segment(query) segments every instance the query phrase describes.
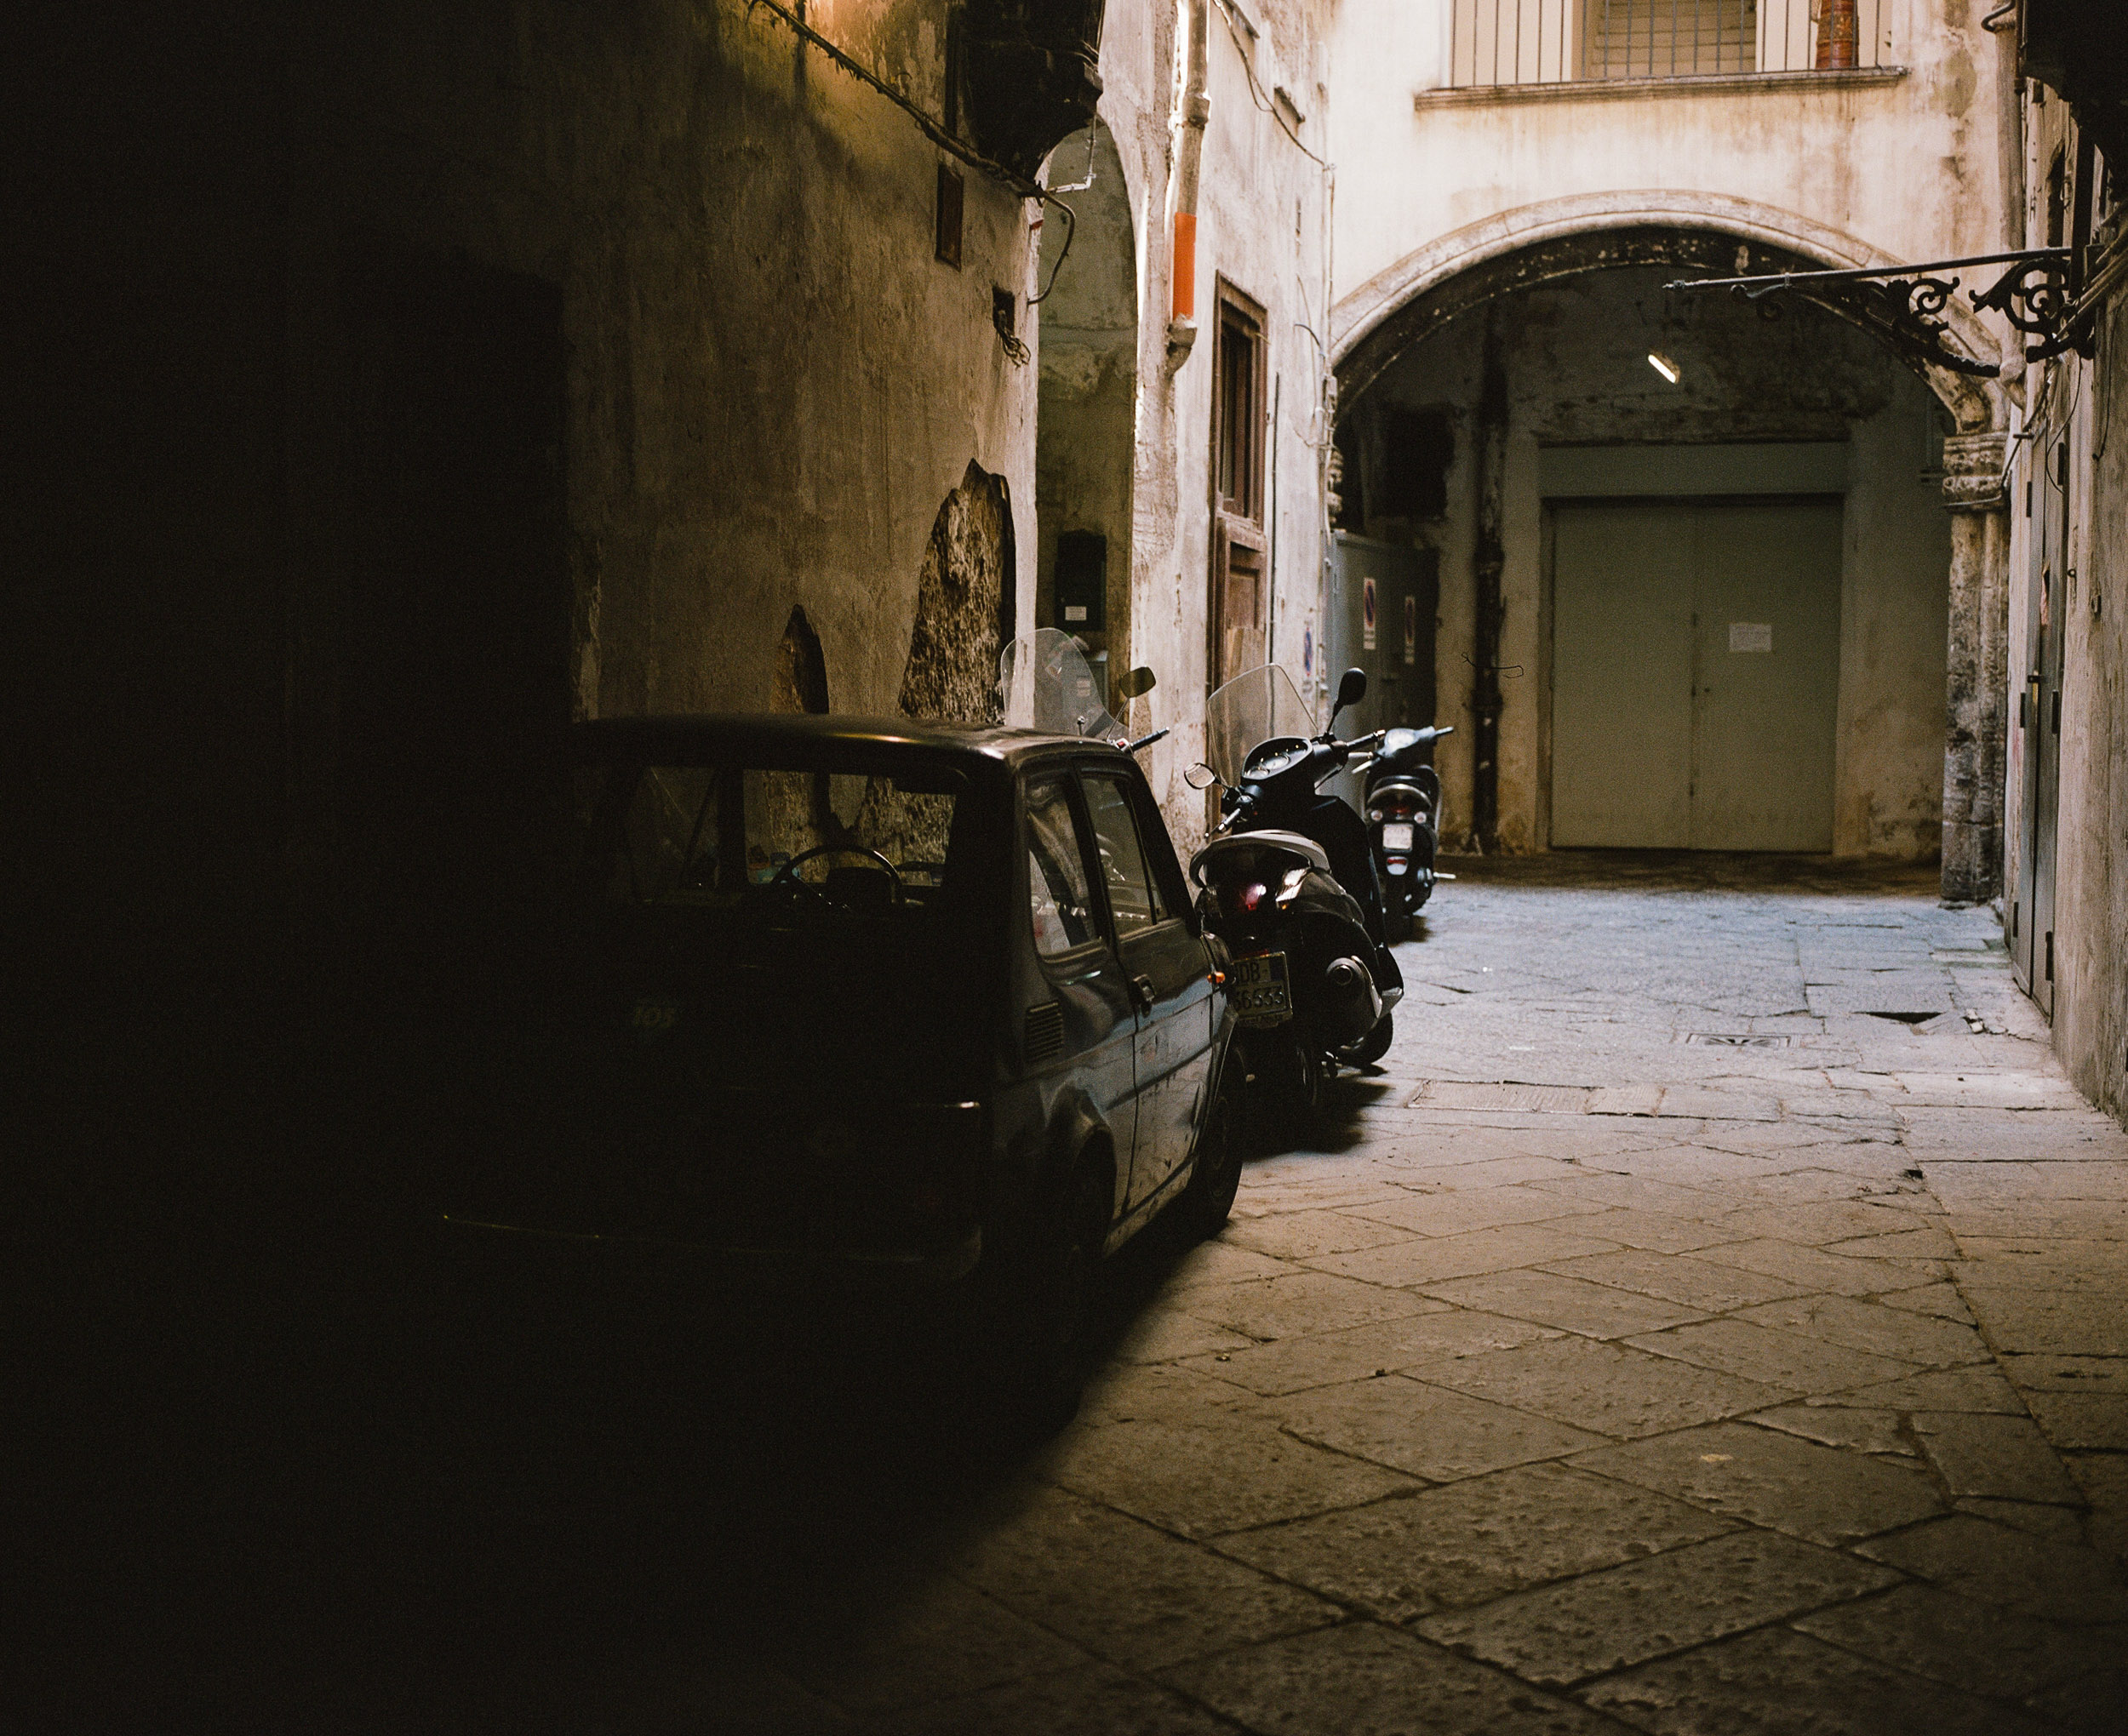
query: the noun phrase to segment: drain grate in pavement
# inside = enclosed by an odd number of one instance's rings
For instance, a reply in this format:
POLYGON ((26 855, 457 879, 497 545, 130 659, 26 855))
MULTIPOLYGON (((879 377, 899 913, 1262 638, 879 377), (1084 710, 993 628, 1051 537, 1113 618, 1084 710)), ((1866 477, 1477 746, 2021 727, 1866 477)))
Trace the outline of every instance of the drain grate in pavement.
POLYGON ((1688 1032, 1682 1040, 1690 1044, 1736 1048, 1786 1048, 1792 1039, 1787 1035, 1750 1033, 1736 1034, 1727 1033, 1688 1032))
POLYGON ((1406 1100, 1406 1106, 1422 1105, 1429 1108, 1480 1111, 1508 1111, 1545 1113, 1582 1113, 1587 1111, 1593 1088, 1507 1082, 1428 1081, 1406 1100))

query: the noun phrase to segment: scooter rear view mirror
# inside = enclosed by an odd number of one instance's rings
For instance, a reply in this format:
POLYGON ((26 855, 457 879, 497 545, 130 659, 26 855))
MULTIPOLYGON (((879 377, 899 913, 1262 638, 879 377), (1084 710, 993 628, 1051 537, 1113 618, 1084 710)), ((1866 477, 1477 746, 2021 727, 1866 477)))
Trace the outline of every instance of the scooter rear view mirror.
POLYGON ((1118 696, 1126 701, 1136 699, 1153 690, 1157 683, 1157 678, 1151 668, 1141 665, 1129 670, 1117 678, 1116 689, 1118 696))
POLYGON ((1331 718, 1333 724, 1338 713, 1358 704, 1364 697, 1367 688, 1367 677, 1364 669, 1354 667, 1347 669, 1341 678, 1331 718))
POLYGON ((1193 789, 1202 791, 1208 789, 1220 781, 1216 774, 1209 764, 1198 761, 1184 772, 1185 781, 1193 789))

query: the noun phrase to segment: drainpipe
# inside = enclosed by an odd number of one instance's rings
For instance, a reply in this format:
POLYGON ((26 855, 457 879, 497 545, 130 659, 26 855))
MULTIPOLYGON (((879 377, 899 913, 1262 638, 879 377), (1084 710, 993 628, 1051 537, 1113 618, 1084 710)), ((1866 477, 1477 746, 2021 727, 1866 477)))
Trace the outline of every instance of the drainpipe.
POLYGON ((1209 0, 1181 0, 1186 60, 1176 123, 1179 129, 1176 171, 1170 184, 1172 201, 1171 310, 1167 334, 1169 367, 1178 367, 1192 350, 1197 334, 1194 308, 1197 214, 1203 141, 1210 107, 1206 92, 1209 0))
POLYGON ((1486 854, 1498 848, 1500 677, 1504 544, 1502 527, 1506 437, 1508 415, 1507 387, 1496 315, 1489 317, 1484 345, 1477 446, 1478 520, 1473 552, 1473 680, 1471 705, 1473 728, 1473 836, 1478 850, 1486 854))

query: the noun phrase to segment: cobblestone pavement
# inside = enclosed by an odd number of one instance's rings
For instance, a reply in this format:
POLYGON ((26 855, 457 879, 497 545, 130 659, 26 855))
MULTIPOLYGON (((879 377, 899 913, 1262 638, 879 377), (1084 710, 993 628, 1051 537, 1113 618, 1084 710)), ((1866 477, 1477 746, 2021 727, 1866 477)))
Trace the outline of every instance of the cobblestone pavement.
POLYGON ((1382 1733, 2122 1731, 2128 1719, 2128 1137, 2064 1083, 1986 911, 1942 910, 1927 878, 1815 872, 1775 862, 1472 864, 1402 956, 1411 987, 1383 1067, 1347 1082, 1319 1146, 1252 1164, 1228 1231, 1213 1244, 1122 1267, 1113 1354, 1069 1430, 807 1640, 699 1685, 693 1705, 747 1727, 931 1731, 1382 1733))

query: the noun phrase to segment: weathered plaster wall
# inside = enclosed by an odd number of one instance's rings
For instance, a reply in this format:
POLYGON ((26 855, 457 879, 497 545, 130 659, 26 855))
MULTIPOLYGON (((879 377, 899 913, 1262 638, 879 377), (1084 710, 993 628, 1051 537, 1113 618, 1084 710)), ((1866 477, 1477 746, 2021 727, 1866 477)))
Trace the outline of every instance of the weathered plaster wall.
POLYGON ((2117 301, 2105 317, 2105 345, 2095 364, 2075 358, 2057 370, 2056 402, 2067 414, 2047 418, 2050 426, 2067 429, 2070 445, 2071 520, 2068 567, 2074 575, 2064 597, 2059 804, 2056 851, 2054 1042, 2076 1086, 2119 1117, 2128 1119, 2128 445, 2114 358, 2128 343, 2128 310, 2117 301))
POLYGON ((1061 144, 1050 160, 1050 181, 1074 214, 1069 225, 1060 214, 1047 214, 1041 236, 1039 390, 1037 447, 1037 515, 1040 540, 1035 620, 1080 633, 1094 652, 1128 643, 1132 567, 1132 504, 1139 340, 1138 239, 1120 159, 1107 126, 1101 124, 1061 144), (1097 533, 1107 540, 1103 627, 1095 631, 1066 621, 1055 605, 1054 583, 1059 534, 1074 531, 1097 533))
MULTIPOLYGON (((2076 574, 2061 615, 2062 668, 2057 820, 2052 843, 2055 873, 2053 1044, 2076 1086, 2116 1116, 2128 1121, 2128 873, 2121 866, 2128 849, 2128 436, 2118 358, 2128 349, 2128 308, 2117 296, 2101 315, 2092 359, 2072 353, 2034 368, 2009 457, 2007 655, 1995 673, 2009 701, 2004 918, 2019 885, 2021 860, 2034 847, 2024 825, 2026 740, 2016 695, 2038 660, 2028 631, 2039 516, 2025 505, 2039 469, 2066 439, 2071 518, 2065 566, 2076 574)), ((2050 168, 2057 157, 2074 164, 2078 144, 2070 109, 2057 99, 2021 106, 2027 245, 2046 245, 2050 168)))
MULTIPOLYGON (((569 353, 569 508, 585 586, 598 592, 597 672, 584 702, 605 712, 745 708, 765 703, 782 622, 801 604, 818 632, 838 709, 890 710, 901 681, 925 548, 941 502, 972 461, 1007 480, 1025 547, 1032 545, 1033 370, 1014 363, 990 329, 992 286, 1024 296, 1031 273, 1024 202, 975 173, 968 175, 962 269, 932 260, 936 151, 905 116, 739 0, 661 0, 590 13, 524 0, 475 17, 426 6, 334 15, 304 46, 303 71, 329 99, 307 113, 316 199, 335 219, 317 245, 342 251, 362 226, 562 283, 569 353)), ((942 110, 944 0, 815 7, 810 21, 933 113, 942 110)))
MULTIPOLYGON (((1393 403, 1448 410, 1456 431, 1444 516, 1435 523, 1369 522, 1369 534, 1419 541, 1439 550, 1441 579, 1436 661, 1439 720, 1458 727, 1439 751, 1450 833, 1468 830, 1475 780, 1472 716, 1478 402, 1484 328, 1489 318, 1499 332, 1510 392, 1503 481, 1500 841, 1505 849, 1544 848, 1548 838, 1543 509, 1539 459, 1545 446, 1849 441, 1834 850, 1925 860, 1937 853, 1942 809, 1947 574, 1951 531, 1935 474, 1941 416, 1925 385, 1874 343, 1833 316, 1799 304, 1774 321, 1728 298, 1689 300, 1664 295, 1662 271, 1601 272, 1498 301, 1410 351, 1347 413, 1355 433, 1393 403), (1682 365, 1682 383, 1669 385, 1647 363, 1649 350, 1660 349, 1682 365)), ((1381 499, 1381 477, 1362 475, 1363 497, 1381 499)), ((1353 443, 1371 454, 1380 449, 1362 435, 1353 443)))
POLYGON ((1905 68, 1904 76, 1869 83, 1788 78, 1743 90, 1676 88, 1650 96, 1553 85, 1487 94, 1445 91, 1445 18, 1455 0, 1345 0, 1332 23, 1331 83, 1339 98, 1333 135, 1339 169, 1336 249, 1341 340, 1373 280, 1430 242, 1540 204, 1634 190, 1686 200, 1713 195, 1770 208, 1860 241, 1862 250, 1909 261, 1999 250, 2004 203, 1998 163, 1997 52, 1971 0, 1913 0, 1885 5, 1885 65, 1905 68))
MULTIPOLYGON (((1268 335, 1267 471, 1272 499, 1273 655, 1301 680, 1303 642, 1319 642, 1324 538, 1321 448, 1329 434, 1320 406, 1328 361, 1319 345, 1327 303, 1328 186, 1323 168, 1307 153, 1327 154, 1328 73, 1319 9, 1300 0, 1271 0, 1247 9, 1257 36, 1211 7, 1207 90, 1211 111, 1203 151, 1196 262, 1198 341, 1186 352, 1170 349, 1168 326, 1172 290, 1171 202, 1177 7, 1152 0, 1111 0, 1103 36, 1101 115, 1116 143, 1133 217, 1139 277, 1129 644, 1110 643, 1113 666, 1147 663, 1161 684, 1130 717, 1132 728, 1171 727, 1175 734, 1141 757, 1178 842, 1186 849, 1204 833, 1204 799, 1184 783, 1181 773, 1199 757, 1206 677, 1214 284, 1221 275, 1265 307, 1268 335), (1298 145, 1271 110, 1282 87, 1296 106, 1298 145)), ((1075 179, 1085 160, 1067 144, 1051 162, 1052 180, 1075 179)))

